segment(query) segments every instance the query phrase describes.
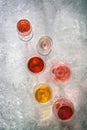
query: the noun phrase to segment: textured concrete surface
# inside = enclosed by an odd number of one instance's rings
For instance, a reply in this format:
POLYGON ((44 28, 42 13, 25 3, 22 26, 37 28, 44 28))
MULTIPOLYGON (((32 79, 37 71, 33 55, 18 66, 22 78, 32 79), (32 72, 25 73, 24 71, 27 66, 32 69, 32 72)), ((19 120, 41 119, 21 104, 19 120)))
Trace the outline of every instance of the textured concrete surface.
POLYGON ((87 130, 87 13, 86 15, 87 9, 87 1, 85 0, 26 0, 0 0, 0 130, 87 130), (53 45, 52 52, 46 57, 40 56, 45 60, 46 64, 46 68, 44 72, 36 76, 30 73, 27 68, 27 61, 30 57, 35 55, 39 56, 36 49, 36 45, 39 39, 42 35, 49 35, 53 40, 53 45), (56 98, 58 98, 61 96, 67 97, 70 101, 71 100, 74 105, 75 109, 75 116, 70 122, 66 123, 61 122, 55 118, 52 112, 52 106, 56 98), (54 83, 51 79, 49 72, 50 68, 53 64, 58 61, 62 61, 70 66, 72 72, 72 76, 68 83, 62 85, 58 85, 54 83), (49 83, 53 91, 54 95, 52 100, 49 104, 45 105, 40 105, 35 101, 33 92, 34 92, 35 85, 42 82, 49 83), (21 18, 25 18, 31 21, 32 26, 33 30, 33 38, 30 42, 26 43, 20 40, 17 33, 16 24, 21 18))

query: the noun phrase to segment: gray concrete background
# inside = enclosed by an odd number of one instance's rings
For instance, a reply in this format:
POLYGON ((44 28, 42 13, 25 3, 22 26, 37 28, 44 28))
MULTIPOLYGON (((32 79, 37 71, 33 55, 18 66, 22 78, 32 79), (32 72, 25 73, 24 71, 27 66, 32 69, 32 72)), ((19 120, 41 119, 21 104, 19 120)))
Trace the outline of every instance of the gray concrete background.
POLYGON ((22 1, 14 0, 0 0, 0 130, 87 130, 87 1, 85 0, 20 0, 22 1), (46 64, 46 68, 44 72, 36 76, 31 74, 27 69, 26 65, 27 61, 30 57, 35 55, 39 56, 36 49, 36 45, 39 39, 42 35, 49 35, 53 40, 53 45, 52 52, 46 57, 40 56, 45 60, 46 64), (71 100, 74 105, 75 109, 75 116, 70 122, 66 123, 61 122, 55 118, 52 112, 52 106, 55 100, 62 96, 63 96, 71 100), (58 85, 54 83, 51 79, 49 72, 50 68, 53 64, 58 61, 62 61, 70 66, 72 71, 72 76, 68 83, 62 85, 58 85), (53 91, 53 99, 49 104, 45 105, 41 105, 37 103, 34 99, 34 91, 35 85, 42 82, 49 83, 53 91), (26 43, 20 40, 17 33, 16 27, 16 23, 22 18, 26 18, 31 22, 33 30, 33 38, 30 42, 26 43))

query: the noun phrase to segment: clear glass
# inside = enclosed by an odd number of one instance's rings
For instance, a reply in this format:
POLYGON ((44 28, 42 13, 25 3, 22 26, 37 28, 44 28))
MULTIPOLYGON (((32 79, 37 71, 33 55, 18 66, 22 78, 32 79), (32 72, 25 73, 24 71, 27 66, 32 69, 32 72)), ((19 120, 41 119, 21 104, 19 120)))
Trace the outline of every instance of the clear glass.
POLYGON ((41 37, 37 45, 37 51, 42 55, 46 55, 50 53, 51 52, 52 46, 53 43, 51 38, 47 36, 42 36, 44 37, 41 37))
POLYGON ((29 21, 26 19, 20 19, 22 20, 18 21, 17 25, 17 29, 18 33, 20 39, 24 41, 28 41, 31 40, 32 36, 33 36, 32 31, 32 27, 30 21, 29 21))
POLYGON ((74 107, 72 103, 72 102, 67 99, 63 98, 58 99, 54 104, 53 107, 53 112, 56 117, 60 120, 66 122, 66 121, 70 121, 72 118, 74 114, 74 107))

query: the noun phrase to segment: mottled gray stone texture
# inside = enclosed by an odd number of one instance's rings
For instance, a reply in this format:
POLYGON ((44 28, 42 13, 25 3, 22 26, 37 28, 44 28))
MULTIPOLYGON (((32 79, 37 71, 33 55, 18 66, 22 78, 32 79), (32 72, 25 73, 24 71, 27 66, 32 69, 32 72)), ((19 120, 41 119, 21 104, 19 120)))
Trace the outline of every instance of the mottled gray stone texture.
POLYGON ((87 1, 85 0, 0 0, 0 130, 87 130, 87 1), (28 71, 27 66, 27 61, 30 57, 35 55, 40 56, 37 51, 36 45, 40 37, 45 35, 51 37, 53 41, 53 47, 51 52, 47 57, 41 56, 45 62, 46 66, 45 70, 41 73, 37 75, 35 75, 28 71), (69 122, 63 123, 56 119, 52 112, 52 107, 55 100, 62 96, 63 96, 71 100, 74 105, 75 111, 75 115, 73 119, 69 122), (52 81, 51 77, 49 72, 52 65, 59 61, 61 61, 65 63, 70 66, 72 73, 71 79, 65 84, 59 85, 52 81), (45 105, 42 105, 36 102, 34 98, 34 93, 35 85, 43 82, 48 83, 51 87, 53 91, 53 97, 51 102, 45 105), (23 18, 27 18, 31 22, 33 30, 33 36, 32 40, 26 43, 20 40, 17 33, 16 25, 18 21, 23 18))

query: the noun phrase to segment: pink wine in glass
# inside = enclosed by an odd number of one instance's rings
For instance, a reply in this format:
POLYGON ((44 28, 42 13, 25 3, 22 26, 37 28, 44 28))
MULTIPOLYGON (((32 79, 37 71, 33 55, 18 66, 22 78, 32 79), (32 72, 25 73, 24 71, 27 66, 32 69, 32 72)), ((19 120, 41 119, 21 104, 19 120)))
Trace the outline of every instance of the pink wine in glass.
POLYGON ((57 62, 59 63, 54 64, 51 69, 51 75, 53 80, 58 83, 64 83, 70 79, 71 73, 70 68, 68 66, 61 62, 57 62))
POLYGON ((44 37, 41 37, 37 45, 37 51, 42 55, 46 55, 50 53, 52 48, 52 43, 53 43, 51 38, 47 36, 42 36, 44 37))
POLYGON ((25 40, 23 41, 27 41, 31 39, 32 37, 32 30, 31 23, 26 19, 20 19, 22 20, 18 21, 17 25, 17 29, 20 39, 25 40))

